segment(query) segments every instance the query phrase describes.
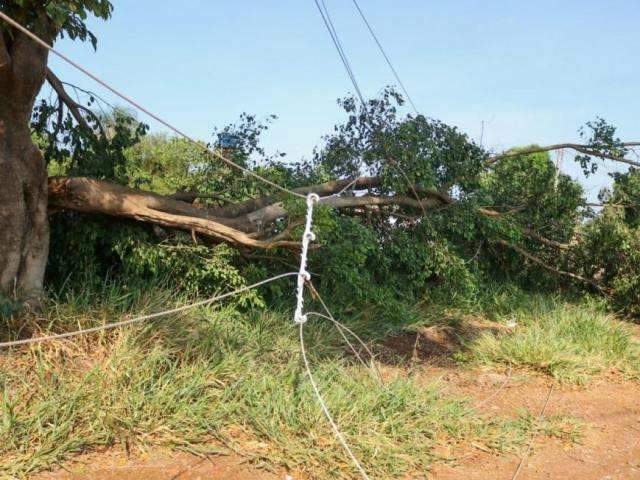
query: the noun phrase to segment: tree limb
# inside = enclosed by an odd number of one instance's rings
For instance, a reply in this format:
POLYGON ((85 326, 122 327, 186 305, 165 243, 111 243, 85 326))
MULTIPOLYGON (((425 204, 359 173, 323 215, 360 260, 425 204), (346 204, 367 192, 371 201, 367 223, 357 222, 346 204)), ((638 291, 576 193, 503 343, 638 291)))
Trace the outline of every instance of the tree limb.
MULTIPOLYGON (((376 187, 382 184, 382 177, 360 177, 354 180, 350 179, 330 181, 321 184, 301 187, 293 189, 296 193, 304 195, 311 193, 316 193, 321 196, 331 195, 337 193, 353 184, 353 189, 367 189, 376 187)), ((250 199, 243 202, 217 208, 213 211, 216 216, 231 218, 250 213, 270 205, 278 201, 277 197, 269 196, 250 199)))
POLYGON ((105 137, 105 131, 100 120, 95 113, 88 108, 74 101, 65 90, 64 86, 58 77, 47 67, 46 74, 46 79, 61 100, 67 107, 79 126, 88 133, 95 134, 94 130, 88 123, 80 111, 83 111, 94 119, 98 127, 103 138, 105 137))
MULTIPOLYGON (((405 206, 413 208, 427 209, 441 204, 439 200, 433 199, 426 199, 418 200, 404 195, 382 196, 365 195, 356 197, 326 197, 321 199, 320 203, 337 209, 356 208, 373 206, 396 205, 405 206)), ((278 202, 239 217, 235 220, 243 224, 249 224, 256 230, 260 230, 265 226, 281 218, 287 217, 288 213, 282 202, 278 202)))
MULTIPOLYGON (((640 163, 632 160, 598 151, 590 149, 587 145, 571 143, 562 143, 553 145, 538 147, 532 147, 511 151, 504 152, 493 156, 488 159, 487 164, 492 165, 503 159, 517 156, 551 151, 565 149, 570 149, 586 155, 597 157, 627 164, 636 167, 640 167, 640 163)), ((622 144, 623 147, 635 147, 640 146, 640 142, 627 142, 622 144)))
POLYGON ((504 246, 512 249, 521 255, 547 270, 558 275, 567 277, 590 285, 602 292, 607 292, 606 288, 592 280, 570 272, 563 271, 548 264, 538 257, 518 246, 503 240, 497 240, 497 243, 504 246))
POLYGON ((550 247, 562 250, 569 250, 578 243, 574 241, 568 243, 564 243, 549 239, 543 236, 528 228, 522 229, 524 235, 541 243, 550 247))
POLYGON ((299 242, 281 240, 273 241, 256 239, 246 233, 226 225, 215 219, 207 216, 206 212, 182 202, 176 201, 156 194, 82 177, 71 178, 54 177, 49 179, 49 204, 53 207, 83 212, 104 214, 116 217, 127 218, 171 228, 195 232, 199 234, 242 247, 268 249, 278 247, 292 249, 299 249, 299 242))
MULTIPOLYGON (((179 200, 149 192, 82 177, 71 178, 55 177, 49 179, 49 202, 51 211, 66 209, 90 213, 104 214, 116 217, 129 218, 165 227, 174 228, 196 233, 241 247, 268 249, 278 247, 297 249, 300 243, 289 240, 292 230, 289 228, 270 239, 262 240, 277 220, 287 218, 289 213, 281 201, 233 218, 216 216, 217 209, 200 208, 179 200)), ((387 206, 401 206, 425 211, 444 204, 449 205, 458 201, 447 196, 435 193, 429 197, 417 199, 404 195, 396 195, 326 196, 320 200, 320 204, 339 209, 377 208, 387 206)), ((545 238, 530 229, 523 229, 523 234, 545 245, 567 251, 572 245, 545 238)), ((315 190, 320 192, 339 191, 345 187, 345 182, 341 181, 324 184, 315 190)), ((497 218, 505 214, 486 208, 478 208, 480 214, 497 218)), ((377 179, 367 178, 360 181, 360 185, 376 185, 377 179)), ((317 187, 302 187, 311 190, 317 187)), ((391 210, 388 215, 396 215, 391 210)))
POLYGON ((228 203, 231 201, 226 198, 219 193, 211 193, 185 192, 180 191, 175 193, 168 196, 168 198, 188 203, 193 203, 199 199, 212 199, 217 200, 221 202, 228 203))

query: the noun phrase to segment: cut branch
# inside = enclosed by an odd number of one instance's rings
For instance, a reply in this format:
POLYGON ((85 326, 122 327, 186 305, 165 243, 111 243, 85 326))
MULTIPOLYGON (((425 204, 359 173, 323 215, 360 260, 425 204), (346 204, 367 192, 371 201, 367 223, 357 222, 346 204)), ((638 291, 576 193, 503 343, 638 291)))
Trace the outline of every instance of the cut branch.
POLYGON ((168 198, 188 203, 193 203, 199 199, 213 199, 225 203, 231 202, 220 193, 210 193, 186 192, 182 192, 180 191, 175 193, 168 196, 168 198))
MULTIPOLYGON (((426 199, 418 200, 404 195, 384 196, 363 195, 358 197, 329 197, 321 199, 320 203, 337 209, 358 208, 376 206, 396 205, 427 210, 426 209, 442 204, 438 199, 426 199)), ((236 221, 243 225, 249 224, 256 230, 260 230, 265 226, 281 218, 287 217, 288 213, 283 203, 279 202, 239 217, 236 221)))
MULTIPOLYGON (((267 249, 278 247, 297 249, 300 243, 289 240, 295 220, 285 230, 266 240, 261 239, 270 234, 276 221, 287 218, 290 214, 281 201, 232 218, 218 216, 217 212, 222 209, 231 210, 226 207, 216 208, 200 208, 183 201, 149 192, 82 177, 71 178, 55 177, 49 179, 49 203, 51 211, 65 209, 132 219, 165 227, 178 229, 212 238, 242 247, 267 249)), ((422 200, 405 195, 326 196, 320 200, 320 204, 341 210, 348 209, 355 213, 363 209, 387 207, 404 207, 426 211, 442 205, 456 204, 457 200, 439 192, 429 192, 422 200)), ((573 244, 566 244, 546 238, 530 229, 523 229, 523 234, 545 245, 567 251, 573 244)), ((349 184, 346 180, 314 186, 304 187, 297 191, 339 192, 349 184)), ((505 214, 486 208, 477 208, 479 214, 494 217, 499 217, 505 214)), ((356 184, 362 186, 378 185, 379 179, 362 177, 356 184)), ((392 209, 387 212, 390 216, 402 216, 402 212, 396 212, 392 209)), ((243 202, 241 210, 246 208, 249 202, 243 202)))
POLYGON ((569 250, 576 245, 576 242, 564 243, 553 240, 545 237, 528 228, 522 230, 524 235, 530 238, 538 241, 543 244, 557 249, 564 250, 569 250))
MULTIPOLYGON (((382 184, 382 178, 378 177, 360 177, 354 180, 350 179, 330 181, 322 184, 300 187, 293 189, 293 191, 302 195, 313 193, 323 196, 335 194, 351 186, 355 189, 368 189, 377 187, 382 184)), ((216 216, 231 218, 250 213, 266 207, 278 201, 278 197, 269 196, 265 196, 226 206, 217 208, 213 211, 216 216)))
POLYGON ((497 243, 504 246, 512 249, 521 255, 545 269, 555 274, 573 279, 590 285, 604 293, 607 291, 605 287, 592 280, 573 273, 561 270, 548 264, 538 257, 518 246, 503 240, 498 240, 497 243))

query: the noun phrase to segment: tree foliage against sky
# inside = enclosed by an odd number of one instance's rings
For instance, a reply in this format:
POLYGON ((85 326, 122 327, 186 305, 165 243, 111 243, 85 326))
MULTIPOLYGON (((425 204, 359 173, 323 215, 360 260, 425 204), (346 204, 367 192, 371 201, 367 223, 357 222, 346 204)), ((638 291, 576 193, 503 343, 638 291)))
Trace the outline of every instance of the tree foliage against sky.
MULTIPOLYGON (((211 144, 196 145, 176 138, 148 134, 148 128, 129 111, 111 107, 91 91, 66 83, 47 68, 43 74, 54 96, 40 96, 31 116, 30 135, 42 152, 50 175, 48 191, 54 231, 48 277, 57 284, 79 270, 97 280, 107 275, 180 275, 192 291, 203 291, 212 278, 226 279, 266 275, 295 265, 304 204, 216 160, 204 147, 214 148, 238 164, 302 194, 316 190, 327 196, 318 208, 315 221, 319 242, 312 256, 318 284, 346 304, 357 301, 392 306, 403 299, 412 302, 440 291, 470 296, 489 278, 548 288, 584 289, 615 297, 634 288, 636 261, 633 251, 637 237, 637 162, 627 158, 634 143, 625 143, 616 136, 616 129, 599 117, 578 131, 585 143, 521 147, 493 156, 456 128, 422 115, 400 115, 403 99, 392 87, 362 106, 354 96, 339 100, 346 117, 315 149, 309 161, 288 160, 283 154, 267 155, 259 141, 274 116, 263 122, 245 113, 237 123, 215 131, 211 144), (547 152, 560 148, 573 149, 586 173, 596 173, 599 160, 610 159, 631 165, 629 173, 617 175, 601 216, 588 209, 579 184, 556 169, 547 152)), ((49 41, 61 36, 97 44, 85 22, 89 15, 108 20, 113 8, 109 1, 2 1, 0 8, 49 41)), ((14 46, 16 33, 3 26, 3 45, 14 46)))

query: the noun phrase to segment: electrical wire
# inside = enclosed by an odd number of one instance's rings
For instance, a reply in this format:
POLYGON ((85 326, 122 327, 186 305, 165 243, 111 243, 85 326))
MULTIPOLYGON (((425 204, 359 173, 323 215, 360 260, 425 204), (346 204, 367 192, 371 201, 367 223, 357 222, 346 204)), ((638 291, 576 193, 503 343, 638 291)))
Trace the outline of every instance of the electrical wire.
POLYGON ((343 48, 336 30, 334 26, 324 0, 314 0, 322 19, 336 49, 358 96, 363 106, 366 107, 366 103, 348 58, 343 48))
POLYGON ((378 37, 374 31, 370 23, 364 13, 357 0, 352 0, 352 1, 360 15, 386 62, 404 93, 416 114, 419 115, 419 112, 403 82, 382 45, 378 37))

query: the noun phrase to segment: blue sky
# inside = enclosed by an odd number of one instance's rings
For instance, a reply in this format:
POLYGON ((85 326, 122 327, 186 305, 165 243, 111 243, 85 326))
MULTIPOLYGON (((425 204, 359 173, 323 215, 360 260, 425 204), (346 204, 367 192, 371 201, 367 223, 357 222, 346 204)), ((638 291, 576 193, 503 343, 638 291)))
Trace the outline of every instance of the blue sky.
MULTIPOLYGON (((639 97, 640 6, 637 0, 439 1, 419 0, 359 0, 421 113, 458 126, 477 140, 484 122, 484 145, 494 149, 530 143, 543 144, 577 140, 577 127, 599 115, 619 127, 619 136, 629 140, 640 140, 639 97)), ((214 127, 234 122, 244 110, 261 116, 276 114, 279 118, 263 142, 269 149, 287 152, 291 158, 308 157, 321 136, 344 117, 334 100, 353 90, 312 0, 231 1, 205 0, 170 1, 166 0, 113 0, 115 11, 110 22, 89 22, 99 38, 98 51, 64 40, 57 47, 140 102, 193 135, 208 140, 214 127)), ((394 80, 350 0, 325 0, 365 96, 374 96, 394 80)), ((112 97, 53 57, 51 65, 61 78, 112 97)), ((602 174, 585 182, 591 198, 608 179, 602 174)), ((563 169, 577 177, 578 169, 565 159, 563 169)), ((156 132, 163 129, 149 122, 156 132)))

